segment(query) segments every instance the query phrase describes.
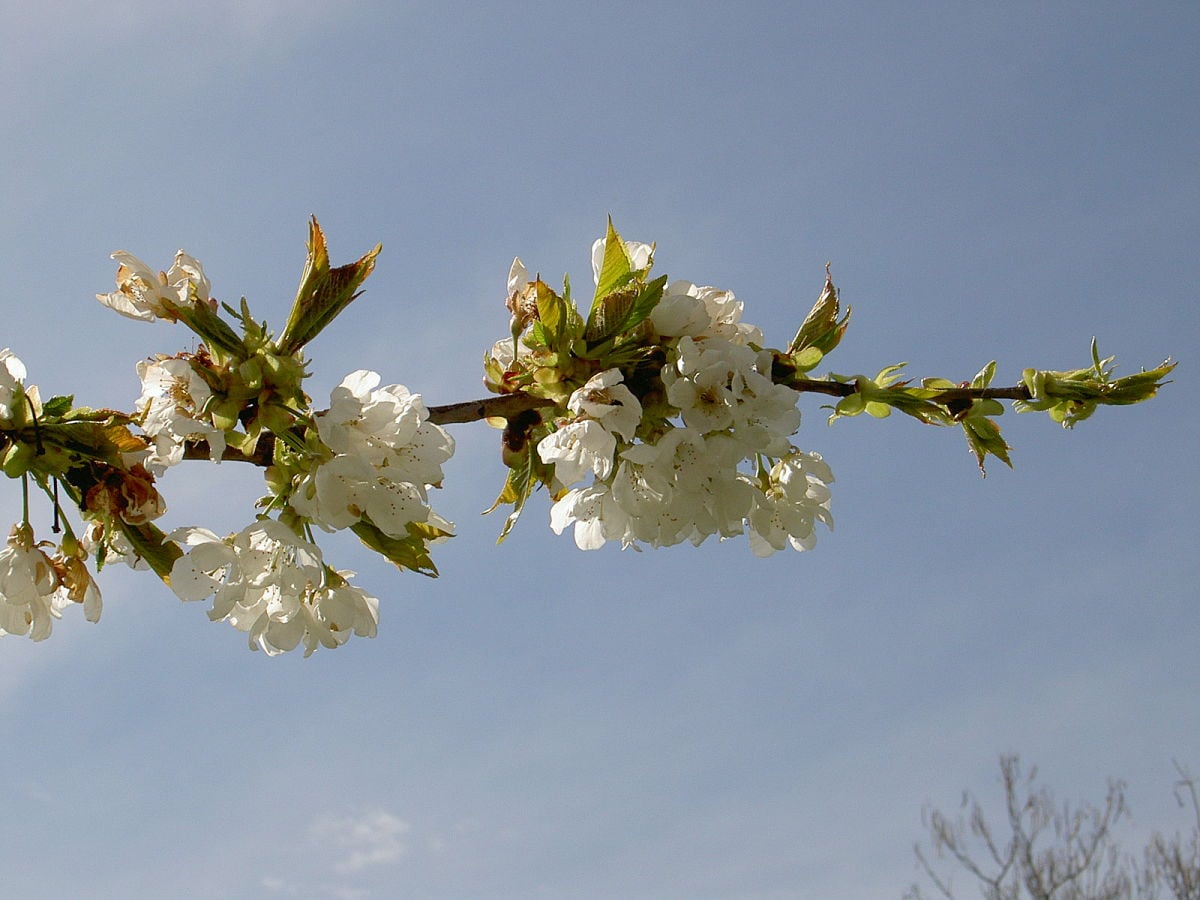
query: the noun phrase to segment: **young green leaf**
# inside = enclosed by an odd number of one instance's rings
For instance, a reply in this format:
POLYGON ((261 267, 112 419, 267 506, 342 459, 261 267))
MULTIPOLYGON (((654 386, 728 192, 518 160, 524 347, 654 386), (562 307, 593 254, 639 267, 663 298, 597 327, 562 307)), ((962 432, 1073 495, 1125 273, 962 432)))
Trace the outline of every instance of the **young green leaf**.
MULTIPOLYGON (((839 293, 833 284, 828 265, 826 271, 826 281, 822 292, 789 345, 788 354, 794 357, 807 348, 814 347, 823 354, 828 354, 838 345, 848 325, 851 313, 850 306, 839 321, 839 293)), ((797 360, 797 368, 801 365, 797 360)))
POLYGON ((330 267, 325 238, 314 216, 310 223, 310 235, 306 263, 294 303, 287 322, 279 340, 279 351, 286 354, 294 353, 308 343, 359 295, 358 289, 372 271, 382 247, 378 244, 356 262, 335 268, 330 267))
POLYGON ((595 309, 602 299, 623 287, 633 278, 632 263, 624 242, 613 226, 611 217, 609 217, 603 257, 592 308, 595 309))

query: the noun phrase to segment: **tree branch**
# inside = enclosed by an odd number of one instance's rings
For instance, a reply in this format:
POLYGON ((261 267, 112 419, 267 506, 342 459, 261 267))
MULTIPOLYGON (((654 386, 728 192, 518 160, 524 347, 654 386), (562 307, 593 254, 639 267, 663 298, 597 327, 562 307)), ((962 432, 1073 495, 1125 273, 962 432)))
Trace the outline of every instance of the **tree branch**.
POLYGON ((510 418, 521 412, 531 409, 555 405, 554 401, 521 393, 514 393, 487 397, 477 400, 428 407, 429 421, 439 425, 467 423, 493 417, 510 418))
MULTIPOLYGON (((478 400, 428 407, 430 421, 438 425, 466 423, 492 417, 508 418, 525 410, 554 405, 553 401, 520 393, 514 393, 483 398, 478 400)), ((937 391, 929 400, 940 405, 968 401, 988 399, 1005 400, 1031 400, 1031 393, 1024 384, 1006 388, 978 388, 962 387, 937 391)), ((795 379, 786 385, 799 393, 815 393, 837 397, 845 397, 858 392, 855 382, 845 383, 822 379, 795 379)))
MULTIPOLYGON (((437 425, 462 424, 493 418, 510 419, 527 410, 555 406, 553 400, 519 392, 510 394, 494 395, 474 400, 427 407, 430 422, 437 425)), ((1029 400, 1032 396, 1025 385, 1006 388, 976 388, 962 387, 938 391, 929 401, 942 405, 987 399, 1006 400, 1029 400)), ((786 385, 799 393, 814 393, 844 398, 857 392, 855 382, 840 382, 822 379, 796 379, 786 385)), ((252 455, 228 446, 221 458, 225 461, 245 462, 264 467, 268 465, 273 457, 274 437, 264 433, 252 455)), ((188 441, 183 458, 190 460, 210 458, 207 441, 188 441)))

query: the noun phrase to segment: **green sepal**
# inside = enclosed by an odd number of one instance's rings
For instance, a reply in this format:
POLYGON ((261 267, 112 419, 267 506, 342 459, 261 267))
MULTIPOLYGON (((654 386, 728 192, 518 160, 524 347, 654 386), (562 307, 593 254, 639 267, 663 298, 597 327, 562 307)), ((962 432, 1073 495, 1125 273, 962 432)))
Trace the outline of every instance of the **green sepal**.
POLYGON ((37 458, 36 447, 31 444, 13 442, 8 444, 0 454, 0 470, 8 477, 14 479, 19 478, 29 472, 37 458))
MULTIPOLYGON (((218 362, 227 362, 232 360, 245 358, 248 352, 243 341, 232 328, 209 303, 191 295, 188 303, 182 304, 171 303, 170 310, 177 319, 182 322, 203 341, 213 359, 218 362)), ((189 289, 193 294, 196 288, 192 284, 189 289)))
POLYGON ((335 268, 330 267, 325 237, 315 217, 310 220, 310 235, 307 259, 295 300, 287 322, 278 342, 280 352, 286 355, 294 353, 307 344, 359 295, 358 288, 371 273, 382 247, 378 244, 356 262, 335 268))

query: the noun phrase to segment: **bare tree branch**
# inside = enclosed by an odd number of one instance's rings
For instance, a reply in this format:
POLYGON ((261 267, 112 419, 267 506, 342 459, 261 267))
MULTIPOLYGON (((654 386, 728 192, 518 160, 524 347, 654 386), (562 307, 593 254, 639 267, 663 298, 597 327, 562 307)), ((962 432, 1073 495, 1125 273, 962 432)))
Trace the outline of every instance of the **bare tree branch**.
MULTIPOLYGON (((1023 777, 1018 756, 1006 754, 999 759, 1007 835, 1000 840, 989 823, 980 802, 965 792, 960 816, 953 820, 939 811, 924 809, 921 817, 936 859, 948 859, 971 876, 985 900, 1156 900, 1164 889, 1173 900, 1200 900, 1200 791, 1195 780, 1177 763, 1176 801, 1191 812, 1192 821, 1188 834, 1167 838, 1157 832, 1145 849, 1142 862, 1120 852, 1112 831, 1128 814, 1123 781, 1110 780, 1103 805, 1056 803, 1050 791, 1036 786, 1036 767, 1023 777)), ((957 898, 950 879, 918 845, 914 848, 918 866, 944 900, 957 898)), ((916 883, 903 895, 910 900, 921 900, 924 896, 916 883)))

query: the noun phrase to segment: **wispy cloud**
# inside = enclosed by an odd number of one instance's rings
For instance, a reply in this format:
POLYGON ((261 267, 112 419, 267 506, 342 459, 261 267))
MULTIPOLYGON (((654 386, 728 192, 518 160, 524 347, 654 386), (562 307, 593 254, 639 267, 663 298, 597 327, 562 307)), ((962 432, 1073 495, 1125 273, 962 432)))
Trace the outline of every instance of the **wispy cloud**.
POLYGON ((358 872, 370 867, 397 862, 407 851, 406 837, 412 827, 409 823, 383 810, 373 810, 361 815, 325 816, 316 820, 309 830, 314 840, 331 846, 341 854, 341 859, 334 866, 337 871, 344 873, 358 872))

